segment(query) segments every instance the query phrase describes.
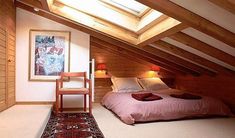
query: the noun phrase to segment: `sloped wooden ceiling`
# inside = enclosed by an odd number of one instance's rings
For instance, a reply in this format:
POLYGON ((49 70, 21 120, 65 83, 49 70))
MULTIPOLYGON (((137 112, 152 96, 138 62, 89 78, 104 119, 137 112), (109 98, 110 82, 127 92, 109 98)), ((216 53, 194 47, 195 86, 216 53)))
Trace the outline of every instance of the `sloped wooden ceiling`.
POLYGON ((138 58, 144 59, 147 61, 160 66, 166 70, 178 74, 189 74, 196 75, 205 74, 210 75, 223 74, 234 75, 235 69, 235 13, 234 2, 230 0, 149 0, 136 0, 148 7, 144 14, 136 16, 119 8, 104 2, 106 0, 96 0, 94 4, 90 3, 91 8, 101 3, 100 11, 104 9, 114 15, 109 18, 105 12, 95 12, 81 6, 82 1, 77 0, 75 4, 68 4, 75 1, 73 0, 16 0, 17 7, 21 8, 50 19, 90 34, 92 37, 92 42, 104 47, 112 49, 111 44, 114 49, 118 47, 128 50, 136 54, 138 58), (34 8, 40 9, 37 13, 34 8))

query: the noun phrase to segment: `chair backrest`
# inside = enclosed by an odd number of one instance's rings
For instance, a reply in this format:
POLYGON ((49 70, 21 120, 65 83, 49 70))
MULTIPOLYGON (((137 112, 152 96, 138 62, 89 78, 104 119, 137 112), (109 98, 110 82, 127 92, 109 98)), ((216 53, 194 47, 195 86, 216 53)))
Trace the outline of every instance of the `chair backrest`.
POLYGON ((61 76, 60 79, 61 80, 60 83, 61 83, 60 86, 63 87, 63 80, 64 82, 65 78, 68 78, 70 81, 70 77, 76 77, 83 78, 84 82, 84 86, 82 87, 86 88, 86 78, 87 80, 86 76, 86 72, 62 72, 60 76, 61 76))

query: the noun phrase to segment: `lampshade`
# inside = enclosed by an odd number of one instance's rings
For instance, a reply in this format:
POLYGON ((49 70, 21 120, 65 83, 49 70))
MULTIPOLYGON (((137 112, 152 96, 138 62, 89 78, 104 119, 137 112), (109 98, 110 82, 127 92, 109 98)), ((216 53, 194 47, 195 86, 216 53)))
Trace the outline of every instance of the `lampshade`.
POLYGON ((97 70, 107 70, 106 65, 107 64, 102 63, 98 63, 96 69, 97 70))
POLYGON ((159 72, 160 71, 160 67, 158 66, 152 66, 151 69, 151 71, 154 71, 159 72))

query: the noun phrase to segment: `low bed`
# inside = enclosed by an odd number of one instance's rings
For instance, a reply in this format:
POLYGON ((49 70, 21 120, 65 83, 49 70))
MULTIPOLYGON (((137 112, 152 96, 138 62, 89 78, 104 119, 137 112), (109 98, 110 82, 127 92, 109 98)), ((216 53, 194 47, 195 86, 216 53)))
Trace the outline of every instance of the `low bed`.
MULTIPOLYGON (((103 98, 101 102, 106 108, 114 112, 124 123, 129 124, 133 124, 137 122, 145 122, 163 120, 172 120, 186 118, 216 116, 231 116, 232 114, 229 108, 223 103, 219 100, 211 97, 204 96, 200 96, 200 98, 190 99, 185 99, 174 97, 173 98, 172 94, 179 95, 185 92, 167 87, 168 86, 157 86, 158 90, 153 91, 152 89, 141 88, 138 90, 130 89, 129 82, 122 81, 122 83, 127 85, 128 89, 123 90, 119 89, 118 84, 115 84, 115 80, 111 81, 116 85, 113 92, 108 92, 103 98), (143 94, 150 93, 161 98, 156 100, 150 101, 143 101, 133 98, 133 94, 143 94)), ((124 88, 126 87, 121 87, 124 88)))

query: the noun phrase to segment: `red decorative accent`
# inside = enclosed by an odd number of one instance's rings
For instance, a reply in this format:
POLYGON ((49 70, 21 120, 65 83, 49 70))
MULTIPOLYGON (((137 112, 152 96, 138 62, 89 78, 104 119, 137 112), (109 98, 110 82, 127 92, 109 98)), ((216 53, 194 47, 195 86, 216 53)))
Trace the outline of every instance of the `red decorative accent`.
POLYGON ((160 67, 158 66, 152 66, 151 69, 151 71, 158 71, 156 72, 160 71, 160 67))
POLYGON ((96 121, 92 115, 88 113, 62 113, 54 114, 52 113, 45 129, 41 137, 42 138, 86 138, 90 137, 95 138, 104 138, 104 137, 97 124, 96 121))
POLYGON ((102 63, 98 63, 100 64, 97 64, 96 70, 107 70, 106 65, 107 64, 102 63))

